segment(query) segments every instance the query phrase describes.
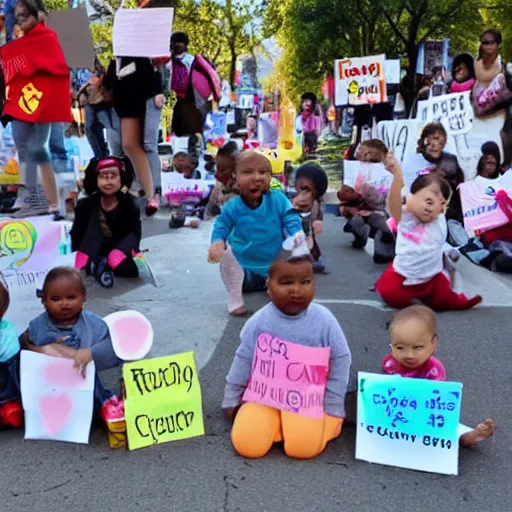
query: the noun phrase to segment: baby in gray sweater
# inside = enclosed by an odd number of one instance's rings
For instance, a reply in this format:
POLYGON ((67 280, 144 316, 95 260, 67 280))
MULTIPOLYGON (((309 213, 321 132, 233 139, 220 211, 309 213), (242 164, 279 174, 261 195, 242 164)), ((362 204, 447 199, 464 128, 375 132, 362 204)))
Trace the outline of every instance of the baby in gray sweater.
POLYGON ((222 406, 229 419, 235 420, 232 435, 233 447, 243 456, 255 458, 265 455, 275 441, 284 440, 286 453, 290 456, 300 458, 312 458, 323 450, 327 442, 340 434, 345 412, 345 399, 351 362, 351 354, 344 334, 337 320, 329 310, 321 305, 312 303, 314 296, 314 277, 311 257, 301 257, 275 261, 271 266, 268 281, 268 294, 272 302, 261 309, 247 321, 241 332, 241 341, 226 379, 226 385, 222 406), (291 412, 280 411, 260 404, 244 403, 242 397, 250 379, 256 344, 261 335, 271 336, 275 340, 286 340, 295 344, 310 347, 331 348, 324 402, 324 419, 313 419, 319 423, 319 441, 306 439, 297 444, 297 432, 289 436, 296 440, 287 444, 287 433, 283 414, 293 415, 293 422, 313 420, 291 412), (252 432, 252 423, 261 432, 269 432, 261 425, 268 420, 271 430, 275 428, 275 436, 259 440, 254 437, 258 432, 252 432), (303 454, 303 446, 315 446, 314 452, 303 454), (251 405, 251 413, 243 409, 251 405))

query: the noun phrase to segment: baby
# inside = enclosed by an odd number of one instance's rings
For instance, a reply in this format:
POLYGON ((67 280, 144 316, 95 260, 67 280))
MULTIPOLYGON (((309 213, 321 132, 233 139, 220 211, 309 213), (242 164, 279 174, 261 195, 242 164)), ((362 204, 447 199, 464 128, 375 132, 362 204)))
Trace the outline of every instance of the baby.
MULTIPOLYGON (((436 317, 432 310, 422 305, 413 305, 397 313, 394 318, 389 328, 391 340, 391 353, 383 359, 383 371, 388 374, 398 374, 404 377, 426 379, 440 381, 446 381, 446 372, 444 366, 434 355, 438 342, 436 317)), ((459 442, 462 447, 471 447, 492 436, 495 429, 495 422, 489 417, 473 429, 461 424, 459 426, 459 442)))

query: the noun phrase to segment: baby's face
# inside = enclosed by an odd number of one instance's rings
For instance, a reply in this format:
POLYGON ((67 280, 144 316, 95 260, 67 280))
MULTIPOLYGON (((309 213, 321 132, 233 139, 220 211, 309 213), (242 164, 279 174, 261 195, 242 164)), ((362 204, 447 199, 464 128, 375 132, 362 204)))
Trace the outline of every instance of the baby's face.
POLYGON ((412 317, 401 321, 391 329, 391 349, 393 357, 404 367, 410 369, 415 369, 421 367, 434 353, 437 346, 437 336, 423 323, 417 318, 412 317))
POLYGON ((293 199, 293 204, 296 209, 300 211, 311 211, 315 199, 316 193, 316 189, 313 183, 310 179, 306 178, 300 178, 295 182, 295 187, 297 191, 297 196, 293 199))
POLYGON ((373 163, 379 163, 384 161, 386 155, 377 149, 375 148, 369 147, 362 145, 359 149, 357 155, 357 159, 362 162, 373 163))
POLYGON ((407 211, 413 215, 423 223, 428 223, 433 221, 442 213, 446 210, 447 201, 443 196, 440 187, 436 182, 427 187, 407 196, 406 203, 407 211))

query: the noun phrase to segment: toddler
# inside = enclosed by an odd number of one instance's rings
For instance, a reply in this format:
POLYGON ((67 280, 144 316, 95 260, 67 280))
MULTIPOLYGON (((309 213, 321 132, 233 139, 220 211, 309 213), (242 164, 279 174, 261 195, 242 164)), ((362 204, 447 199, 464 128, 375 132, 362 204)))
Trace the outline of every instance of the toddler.
POLYGON ((401 197, 404 181, 400 165, 390 153, 386 161, 386 167, 393 175, 393 180, 388 197, 388 206, 391 216, 398 221, 396 248, 396 257, 376 283, 376 291, 387 305, 399 309, 406 307, 417 301, 423 302, 435 311, 458 310, 470 309, 481 302, 482 298, 478 296, 467 298, 463 293, 457 294, 451 287, 449 279, 443 274, 443 263, 444 245, 447 234, 447 224, 445 216, 446 207, 451 195, 450 184, 437 173, 421 175, 413 183, 403 207, 401 197))
POLYGON ((86 170, 83 185, 88 197, 79 200, 75 208, 75 216, 71 232, 72 251, 77 251, 75 265, 79 269, 85 269, 96 278, 101 285, 108 288, 114 285, 114 275, 120 277, 138 277, 138 270, 132 255, 139 252, 141 229, 140 210, 129 190, 133 181, 133 172, 127 160, 122 160, 115 157, 91 160, 86 170))
POLYGON ((185 179, 201 179, 201 174, 199 170, 197 170, 197 162, 195 158, 188 154, 184 152, 177 152, 173 159, 173 165, 174 169, 177 173, 182 174, 185 179))
POLYGON ((10 304, 10 298, 8 289, 5 283, 0 281, 0 425, 5 425, 15 427, 21 427, 23 419, 23 411, 19 395, 18 369, 20 346, 17 333, 14 324, 4 319, 4 316, 10 304))
POLYGON ((302 231, 302 224, 299 215, 294 211, 290 202, 281 191, 270 190, 270 185, 272 170, 270 162, 263 154, 253 151, 247 151, 239 156, 236 167, 236 181, 240 195, 229 200, 225 205, 215 224, 208 253, 208 262, 213 263, 220 263, 221 276, 229 294, 228 311, 233 315, 238 316, 247 314, 244 304, 242 292, 259 291, 266 289, 266 280, 270 265, 281 249, 284 238, 302 231))
POLYGON ((241 341, 226 379, 226 385, 222 406, 228 418, 234 421, 231 438, 235 450, 244 457, 259 458, 267 454, 275 442, 283 441, 285 453, 292 458, 309 459, 317 456, 325 449, 327 442, 341 435, 345 412, 344 402, 348 383, 351 355, 345 336, 338 322, 329 310, 321 305, 313 303, 315 287, 312 260, 307 256, 291 256, 283 251, 271 266, 268 278, 268 295, 271 301, 246 322, 240 334, 241 341), (330 347, 330 357, 327 371, 327 381, 323 406, 325 412, 323 418, 314 418, 252 402, 242 403, 242 396, 248 385, 252 369, 256 364, 254 353, 264 335, 271 337, 276 347, 284 340, 308 347, 330 347))
POLYGON ((302 219, 303 229, 306 234, 308 241, 308 247, 311 252, 315 272, 320 273, 325 272, 325 264, 316 240, 316 235, 321 235, 323 228, 323 213, 320 201, 327 189, 328 185, 328 178, 325 172, 320 166, 312 164, 304 164, 297 170, 295 178, 295 187, 297 194, 293 200, 293 206, 300 214, 302 219))
MULTIPOLYGON (((413 305, 397 313, 390 326, 391 348, 391 353, 383 359, 383 371, 388 374, 398 374, 404 377, 443 381, 447 380, 445 369, 442 363, 433 355, 437 347, 437 324, 435 316, 431 309, 422 305, 413 305)), ((495 422, 488 418, 473 429, 461 424, 459 426, 459 442, 462 447, 471 447, 492 436, 495 429, 495 422)))
POLYGON ((82 308, 86 299, 85 286, 79 271, 71 267, 55 267, 47 275, 44 281, 42 292, 42 302, 46 311, 30 322, 27 330, 20 336, 21 348, 52 356, 73 359, 75 368, 84 376, 88 364, 94 360, 96 370, 94 392, 95 404, 99 410, 101 418, 105 421, 118 421, 124 419, 124 403, 110 391, 104 388, 98 376, 99 371, 119 366, 123 362, 115 356, 107 324, 97 315, 82 308))

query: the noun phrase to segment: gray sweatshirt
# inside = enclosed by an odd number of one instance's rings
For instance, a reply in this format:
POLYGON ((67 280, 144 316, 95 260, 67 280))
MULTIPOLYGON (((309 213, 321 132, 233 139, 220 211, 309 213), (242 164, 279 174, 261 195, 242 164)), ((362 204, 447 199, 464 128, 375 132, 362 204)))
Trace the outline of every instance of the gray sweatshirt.
POLYGON ((283 340, 310 347, 331 347, 331 354, 328 379, 324 405, 325 412, 330 415, 343 418, 345 414, 345 399, 351 362, 351 354, 344 334, 337 320, 329 310, 321 305, 313 303, 304 311, 296 316, 288 316, 281 312, 274 304, 270 303, 253 315, 245 324, 240 334, 241 342, 236 352, 233 362, 226 378, 226 384, 222 408, 229 408, 239 406, 250 376, 253 356, 257 339, 260 334, 266 333, 283 340))

